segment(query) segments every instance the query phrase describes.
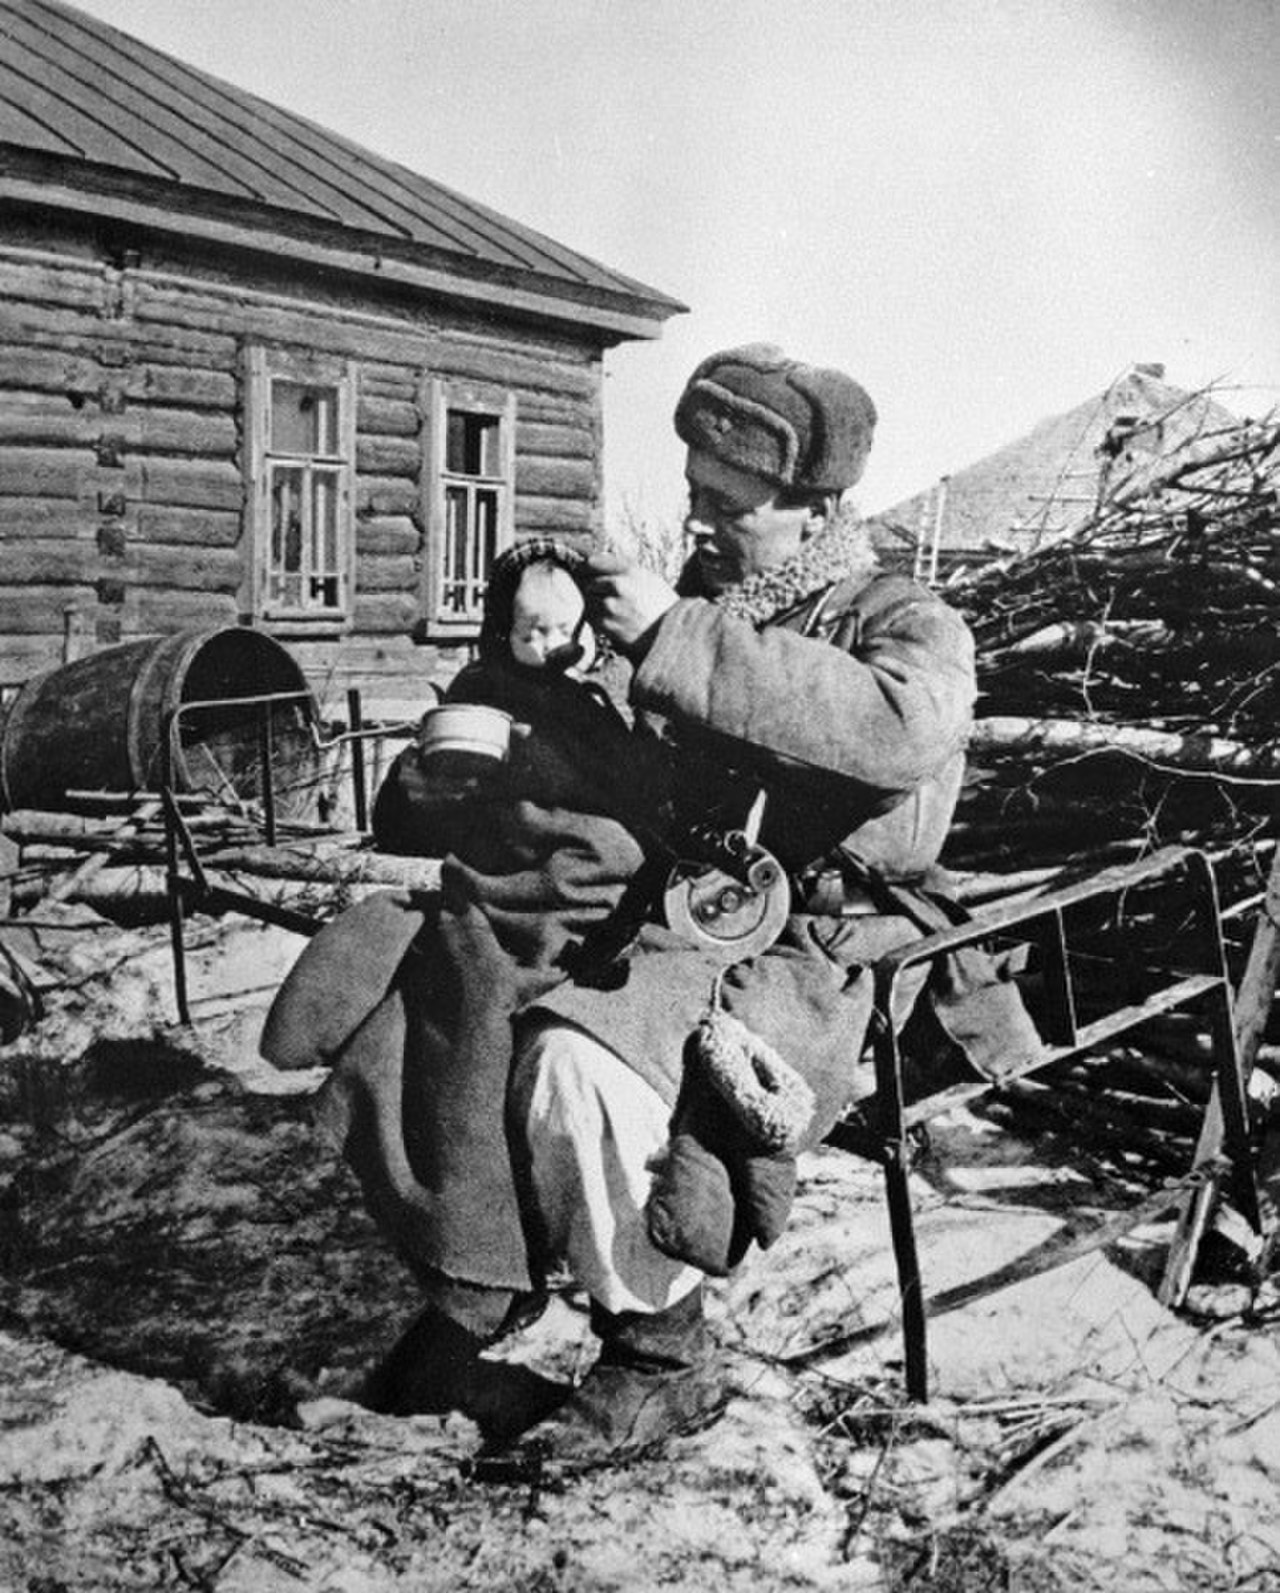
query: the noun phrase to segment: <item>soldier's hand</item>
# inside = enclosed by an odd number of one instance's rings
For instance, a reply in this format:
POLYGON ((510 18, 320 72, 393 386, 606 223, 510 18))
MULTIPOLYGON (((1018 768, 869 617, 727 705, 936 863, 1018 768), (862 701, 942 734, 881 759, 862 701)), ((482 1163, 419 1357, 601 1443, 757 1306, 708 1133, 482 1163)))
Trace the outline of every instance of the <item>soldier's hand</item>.
POLYGON ((585 591, 589 616, 593 625, 608 635, 621 652, 633 658, 643 655, 649 635, 662 617, 677 600, 677 594, 662 576, 616 554, 600 552, 590 556, 578 578, 585 591))

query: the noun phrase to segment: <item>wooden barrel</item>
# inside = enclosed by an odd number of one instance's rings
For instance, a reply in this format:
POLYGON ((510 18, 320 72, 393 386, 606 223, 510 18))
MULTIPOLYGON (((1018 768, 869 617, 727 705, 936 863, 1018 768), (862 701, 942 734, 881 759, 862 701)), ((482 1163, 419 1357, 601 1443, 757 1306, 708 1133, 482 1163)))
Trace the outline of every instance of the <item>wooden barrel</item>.
POLYGON ((237 801, 252 801, 261 796, 261 710, 237 700, 261 694, 306 693, 301 703, 277 705, 272 711, 271 766, 279 813, 298 818, 313 810, 320 761, 312 732, 315 710, 304 674, 292 654, 266 634, 241 626, 188 632, 120 644, 33 677, 22 686, 0 723, 0 796, 6 809, 58 807, 70 791, 87 790, 136 793, 157 790, 163 778, 163 740, 169 714, 183 704, 212 704, 181 715, 172 751, 171 777, 175 790, 237 801))

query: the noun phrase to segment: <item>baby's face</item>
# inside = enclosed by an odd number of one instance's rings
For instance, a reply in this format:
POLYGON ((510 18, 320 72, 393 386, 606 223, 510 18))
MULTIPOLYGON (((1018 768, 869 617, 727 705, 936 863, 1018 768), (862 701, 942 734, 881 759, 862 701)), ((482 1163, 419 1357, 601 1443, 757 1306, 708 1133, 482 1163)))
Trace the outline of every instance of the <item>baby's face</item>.
POLYGON ((554 650, 576 641, 584 648, 583 657, 575 667, 579 670, 589 664, 595 647, 591 633, 584 625, 580 635, 575 635, 585 607, 582 593, 568 572, 558 567, 533 566, 522 576, 515 595, 509 641, 513 660, 528 667, 541 668, 554 650))

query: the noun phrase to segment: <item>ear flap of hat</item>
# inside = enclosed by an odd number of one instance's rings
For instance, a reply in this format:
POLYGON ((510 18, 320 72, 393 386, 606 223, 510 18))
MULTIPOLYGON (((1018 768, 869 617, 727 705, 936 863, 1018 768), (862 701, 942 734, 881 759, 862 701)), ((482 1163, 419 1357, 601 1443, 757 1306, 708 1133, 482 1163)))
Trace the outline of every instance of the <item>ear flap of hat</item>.
POLYGON ((814 490, 842 490, 857 483, 864 472, 878 416, 873 402, 862 386, 842 372, 794 362, 787 373, 788 382, 809 401, 812 419, 807 449, 797 472, 797 485, 814 490))

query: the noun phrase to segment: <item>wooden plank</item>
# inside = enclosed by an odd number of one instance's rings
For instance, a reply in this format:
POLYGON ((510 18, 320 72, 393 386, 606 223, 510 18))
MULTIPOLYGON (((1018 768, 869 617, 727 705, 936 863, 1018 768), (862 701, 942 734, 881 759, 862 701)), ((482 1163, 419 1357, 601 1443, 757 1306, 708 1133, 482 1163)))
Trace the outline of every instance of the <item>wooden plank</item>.
POLYGON ((209 408, 233 412, 239 401, 238 381, 231 371, 187 365, 148 364, 127 370, 124 385, 125 397, 160 404, 176 404, 200 409, 209 408))
POLYGON ((1273 858, 1263 902, 1260 909, 1247 962, 1236 998, 1235 1013, 1242 1068, 1247 1076, 1253 1068, 1277 994, 1277 982, 1280 977, 1280 847, 1273 858))
POLYGON ((374 396, 369 391, 361 373, 358 384, 359 388, 356 422, 358 433, 370 436, 417 438, 421 430, 423 418, 414 397, 390 398, 374 396))
POLYGON ((92 585, 104 572, 104 560, 94 540, 30 539, 7 552, 5 562, 5 581, 14 586, 33 586, 92 585))
POLYGON ((137 508, 135 520, 137 539, 142 542, 178 546, 197 545, 215 547, 233 547, 239 544, 242 533, 242 515, 235 510, 195 509, 175 505, 162 507, 143 504, 137 508))
POLYGON ((590 399, 578 398, 520 389, 519 419, 536 424, 557 425, 563 424, 581 425, 593 430, 598 429, 600 409, 590 399))
POLYGON ((573 501, 557 498, 548 498, 517 494, 515 508, 516 533, 524 535, 545 534, 578 534, 589 535, 597 532, 600 522, 598 505, 582 500, 573 501))
POLYGON ((421 682, 428 679, 448 679, 456 666, 455 649, 443 654, 437 647, 415 643, 407 632, 377 635, 353 631, 331 641, 295 640, 289 644, 291 652, 312 682, 323 679, 349 684, 357 678, 409 679, 418 682, 412 690, 422 694, 421 682), (442 657, 448 667, 442 671, 442 657))
POLYGON ((16 686, 49 669, 60 666, 63 661, 63 637, 60 631, 56 633, 25 635, 0 634, 0 686, 16 686))
POLYGON ((358 474, 366 476, 401 477, 416 481, 422 466, 423 450, 419 440, 388 437, 373 437, 362 435, 357 438, 356 466, 358 474))
POLYGON ((418 555, 421 549, 422 538, 416 524, 406 516, 371 516, 356 519, 356 547, 358 555, 418 555))
POLYGON ((357 591, 367 593, 416 591, 420 576, 420 560, 415 556, 384 556, 361 556, 357 569, 356 582, 357 591))
MULTIPOLYGON (((93 540, 102 518, 92 506, 64 499, 13 498, 3 499, 3 509, 0 513, 0 542, 20 542, 32 539, 57 539, 64 542, 81 538, 93 540)), ((0 476, 4 475, 4 467, 0 464, 0 476)))
POLYGON ((18 303, 0 296, 0 337, 6 344, 36 349, 43 348, 96 358, 99 343, 120 328, 111 329, 95 314, 18 303))
POLYGON ((567 423, 535 422, 519 418, 517 426, 516 439, 517 453, 526 458, 556 459, 561 458, 594 460, 599 450, 594 430, 585 423, 567 423))
POLYGON ((209 411, 190 411, 132 406, 119 413, 103 413, 96 402, 75 407, 51 394, 24 395, 0 408, 0 443, 11 447, 92 448, 104 437, 118 439, 124 450, 231 459, 239 447, 239 430, 233 416, 209 411))
POLYGON ((163 587, 178 591, 236 594, 245 575, 243 558, 236 547, 174 547, 129 543, 123 559, 102 561, 102 575, 123 580, 128 587, 163 587))
MULTIPOLYGON (((207 411, 191 411, 149 407, 129 411, 129 418, 137 421, 137 446, 145 451, 214 458, 233 458, 239 446, 239 429, 233 415, 207 411)), ((107 416, 102 423, 105 430, 109 420, 107 416)))
POLYGON ((417 395, 419 383, 418 367, 414 364, 393 364, 363 359, 360 364, 358 382, 361 398, 389 400, 413 405, 417 414, 417 395))
POLYGON ((229 458, 235 455, 239 444, 238 428, 233 417, 223 413, 131 406, 119 413, 103 413, 95 398, 80 405, 52 393, 13 394, 0 409, 0 443, 8 447, 94 447, 102 437, 118 438, 126 450, 229 458))
POLYGON ((353 626, 359 633, 384 635, 410 634, 419 616, 419 606, 415 595, 407 592, 388 592, 366 593, 357 592, 353 610, 353 626))
POLYGON ((90 493, 97 474, 97 461, 95 455, 83 449, 57 448, 12 448, 6 448, 0 478, 0 497, 49 498, 77 500, 90 493))
POLYGON ((108 290, 105 267, 88 267, 77 261, 64 267, 32 262, 18 262, 0 256, 0 296, 13 303, 28 303, 45 307, 72 308, 100 313, 106 306, 108 290))
POLYGON ((571 459, 558 460, 518 458, 516 466, 516 489, 518 495, 554 498, 595 500, 598 495, 599 482, 594 462, 571 459))
POLYGON ((128 449, 231 457, 239 445, 239 431, 232 415, 197 409, 177 409, 156 405, 127 405, 121 410, 104 413, 98 398, 106 380, 103 372, 89 396, 74 392, 13 392, 0 407, 0 442, 21 448, 93 448, 102 436, 117 436, 128 449))
POLYGON ((366 357, 415 365, 422 360, 428 340, 418 323, 406 322, 403 331, 362 322, 346 322, 336 317, 334 307, 311 295, 300 295, 295 301, 273 300, 265 303, 256 298, 220 296, 182 285, 139 282, 134 314, 139 326, 221 333, 233 336, 289 342, 324 353, 344 355, 357 360, 366 357))
POLYGON ((458 377, 482 381, 492 385, 537 393, 547 392, 587 400, 596 397, 596 384, 589 373, 550 358, 544 359, 504 347, 467 347, 440 337, 437 341, 427 362, 432 374, 448 379, 458 377))
POLYGON ((364 476, 357 478, 356 488, 357 512, 358 517, 412 517, 417 513, 419 505, 419 490, 416 484, 407 483, 404 479, 364 476))
POLYGON ((17 586, 6 583, 0 585, 0 634, 56 637, 60 648, 65 622, 65 611, 70 604, 78 603, 94 607, 97 601, 95 589, 88 585, 17 586))
POLYGON ((517 351, 530 360, 540 364, 552 362, 578 368, 586 372, 599 371, 601 360, 599 348, 594 342, 562 328, 554 329, 545 322, 520 321, 496 331, 491 317, 471 313, 436 329, 438 338, 460 348, 488 350, 498 345, 517 351))
POLYGON ((48 347, 96 358, 103 351, 118 350, 137 360, 162 365, 198 363, 212 369, 232 369, 236 360, 238 344, 234 331, 218 332, 199 327, 167 327, 156 323, 141 325, 136 320, 107 322, 96 316, 45 307, 11 304, 0 297, 0 337, 35 348, 48 347))
POLYGON ((130 590, 124 606, 127 632, 134 634, 166 633, 191 627, 212 627, 238 624, 240 614, 238 603, 232 597, 214 593, 173 591, 163 588, 138 587, 130 590))
POLYGON ((102 371, 96 359, 55 347, 33 348, 11 339, 0 341, 0 388, 63 394, 88 394, 97 390, 102 380, 102 371))
POLYGON ((130 406, 118 413, 103 412, 95 398, 78 404, 52 393, 12 395, 0 409, 0 445, 22 448, 94 448, 102 438, 117 439, 125 452, 141 451, 190 456, 233 458, 240 442, 235 418, 223 413, 130 406))
POLYGON ((74 408, 65 399, 49 393, 35 394, 10 394, 0 409, 0 444, 7 448, 88 449, 94 445, 105 429, 103 418, 97 411, 74 408))
POLYGON ((141 494, 149 504, 175 505, 200 509, 241 509, 245 496, 245 486, 239 470, 232 461, 192 460, 152 457, 141 460, 141 494))
MULTIPOLYGON (((1274 856, 1245 967, 1234 1002, 1233 1023, 1241 1080, 1247 1086, 1276 996, 1280 967, 1280 849, 1274 856)), ((1198 1251, 1218 1203, 1221 1178, 1210 1171, 1183 1203, 1159 1292, 1160 1302, 1175 1308, 1182 1303, 1189 1288, 1198 1251)), ((1194 1163, 1197 1168, 1212 1168, 1225 1149, 1231 1151, 1223 1093, 1215 1084, 1195 1147, 1194 1163)))

